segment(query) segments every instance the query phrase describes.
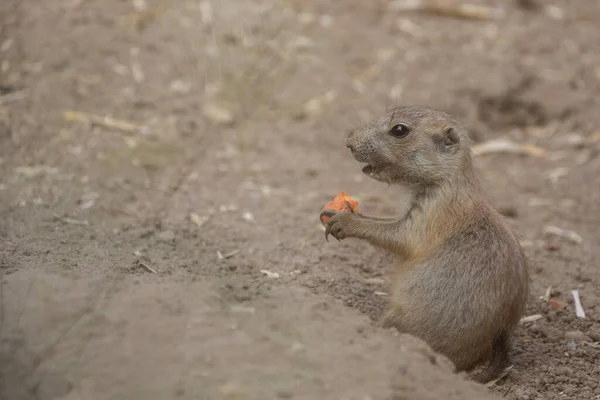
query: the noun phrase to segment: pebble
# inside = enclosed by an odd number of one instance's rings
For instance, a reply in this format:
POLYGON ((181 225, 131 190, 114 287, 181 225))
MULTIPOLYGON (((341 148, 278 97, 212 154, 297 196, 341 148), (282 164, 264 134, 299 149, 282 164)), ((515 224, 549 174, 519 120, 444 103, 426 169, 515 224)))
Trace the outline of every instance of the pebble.
POLYGON ((171 241, 175 239, 175 235, 173 231, 169 230, 165 231, 164 231, 159 234, 159 239, 163 241, 171 241))
POLYGON ((565 337, 567 340, 580 342, 587 341, 591 341, 590 338, 585 335, 582 331, 577 330, 575 331, 570 331, 565 333, 565 337))
POLYGON ((329 27, 333 25, 334 20, 332 16, 328 15, 323 15, 319 17, 319 22, 322 27, 329 27))
POLYGON ((553 299, 550 299, 548 302, 548 308, 551 310, 561 310, 565 308, 566 306, 567 305, 563 303, 553 299))
POLYGON ((557 367, 555 372, 559 375, 563 375, 571 377, 574 373, 573 369, 565 366, 561 367, 557 367))
POLYGON ((587 335, 588 336, 594 341, 596 342, 600 342, 600 326, 593 326, 592 328, 588 330, 587 335))
POLYGON ((234 123, 235 119, 233 113, 227 109, 221 106, 214 104, 206 104, 203 109, 204 115, 208 120, 215 124, 220 125, 230 125, 234 123))
POLYGON ((189 93, 191 89, 191 85, 188 83, 182 80, 177 79, 177 80, 172 81, 169 86, 170 90, 177 93, 184 94, 189 93))
POLYGON ((299 22, 303 24, 308 24, 312 23, 315 19, 315 17, 313 14, 304 12, 299 14, 298 17, 299 22))
POLYGON ((542 327, 541 330, 542 335, 550 339, 556 339, 561 337, 562 336, 562 332, 556 328, 555 328, 551 326, 545 326, 547 327, 542 327))
POLYGON ((527 390, 522 388, 516 388, 514 394, 515 399, 522 400, 529 400, 530 398, 530 396, 527 390))
POLYGON ((542 333, 542 331, 539 325, 534 323, 531 326, 530 324, 529 330, 530 332, 535 334, 536 333, 542 333))
POLYGON ((499 207, 498 210, 500 214, 508 218, 517 218, 518 216, 518 211, 516 207, 514 206, 506 206, 502 207, 499 207))
POLYGON ((293 398, 294 394, 292 391, 286 390, 278 390, 276 394, 278 398, 284 399, 288 399, 293 398))

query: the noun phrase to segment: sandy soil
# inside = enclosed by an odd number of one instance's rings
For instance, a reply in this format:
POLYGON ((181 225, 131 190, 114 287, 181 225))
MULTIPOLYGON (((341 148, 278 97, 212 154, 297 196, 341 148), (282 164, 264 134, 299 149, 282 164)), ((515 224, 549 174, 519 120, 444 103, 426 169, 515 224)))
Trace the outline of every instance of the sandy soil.
POLYGON ((392 11, 386 1, 267 0, 224 1, 4 0, 0 6, 0 387, 1 399, 440 399, 600 399, 600 267, 600 146, 600 11, 595 0, 502 2, 506 15, 501 20, 479 21, 392 11), (527 315, 541 314, 541 319, 521 325, 515 337, 514 370, 490 390, 452 372, 452 365, 419 340, 377 328, 373 322, 386 307, 386 287, 375 283, 390 271, 392 258, 361 242, 326 243, 317 217, 321 207, 341 190, 360 200, 366 214, 394 215, 404 190, 367 180, 343 146, 346 132, 396 104, 424 104, 450 111, 468 123, 477 142, 503 138, 544 148, 542 155, 483 155, 476 158, 485 186, 498 208, 508 216, 524 239, 532 262, 532 293, 527 315), (576 318, 571 293, 578 288, 587 318, 576 318), (570 239, 544 233, 549 225, 573 231, 580 235, 570 239), (554 309, 550 310, 543 296, 549 286, 554 309), (116 126, 106 116, 131 123, 116 126))

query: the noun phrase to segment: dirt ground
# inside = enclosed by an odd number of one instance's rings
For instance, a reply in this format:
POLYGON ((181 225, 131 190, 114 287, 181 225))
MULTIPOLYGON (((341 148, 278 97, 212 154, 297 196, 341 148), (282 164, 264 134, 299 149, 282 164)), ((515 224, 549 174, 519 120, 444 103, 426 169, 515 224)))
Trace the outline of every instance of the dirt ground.
POLYGON ((600 10, 596 0, 477 2, 504 7, 502 19, 481 21, 394 10, 387 1, 213 0, 3 0, 0 6, 0 393, 1 399, 397 399, 600 399, 600 112, 600 10), (449 111, 467 123, 477 143, 502 138, 544 149, 527 155, 493 154, 476 157, 485 187, 498 208, 509 217, 524 240, 532 265, 532 293, 527 313, 542 318, 521 325, 514 338, 514 369, 491 390, 453 373, 451 363, 417 339, 378 328, 374 323, 386 306, 386 286, 376 283, 391 271, 392 258, 359 241, 326 242, 317 216, 322 206, 341 190, 358 199, 365 214, 388 215, 396 213, 404 189, 384 186, 366 178, 343 144, 346 132, 397 104, 423 104, 449 111), (586 318, 576 317, 571 290, 578 289, 586 318), (566 237, 546 233, 549 225, 577 233, 566 237), (551 305, 542 299, 550 286, 551 305))

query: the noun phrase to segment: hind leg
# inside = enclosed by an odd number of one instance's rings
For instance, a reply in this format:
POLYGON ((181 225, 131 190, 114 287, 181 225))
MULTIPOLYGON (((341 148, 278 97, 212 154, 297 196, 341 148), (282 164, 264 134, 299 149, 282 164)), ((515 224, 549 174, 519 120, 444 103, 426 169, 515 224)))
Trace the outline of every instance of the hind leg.
POLYGON ((399 307, 394 307, 385 313, 381 318, 378 323, 382 328, 388 329, 393 327, 397 329, 398 331, 403 332, 405 331, 404 322, 404 313, 399 307))

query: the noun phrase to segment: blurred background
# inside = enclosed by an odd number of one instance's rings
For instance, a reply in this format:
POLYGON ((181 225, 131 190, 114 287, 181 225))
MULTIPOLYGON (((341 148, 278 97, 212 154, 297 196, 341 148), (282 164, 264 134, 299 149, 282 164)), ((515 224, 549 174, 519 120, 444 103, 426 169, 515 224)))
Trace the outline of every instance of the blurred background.
POLYGON ((433 398, 600 399, 600 223, 600 30, 600 8, 595 0, 428 1, 218 0, 2 0, 0 16, 0 393, 7 399, 428 399, 433 398), (368 180, 345 147, 345 134, 396 105, 420 104, 447 110, 469 126, 481 179, 493 202, 520 234, 532 262, 532 292, 527 315, 515 338, 513 372, 489 391, 453 374, 451 365, 417 340, 377 329, 373 324, 385 309, 388 295, 385 280, 392 269, 393 258, 359 241, 325 243, 318 215, 323 206, 342 190, 361 202, 361 212, 381 216, 397 214, 404 190, 368 180), (582 310, 577 311, 572 291, 577 291, 582 310))

